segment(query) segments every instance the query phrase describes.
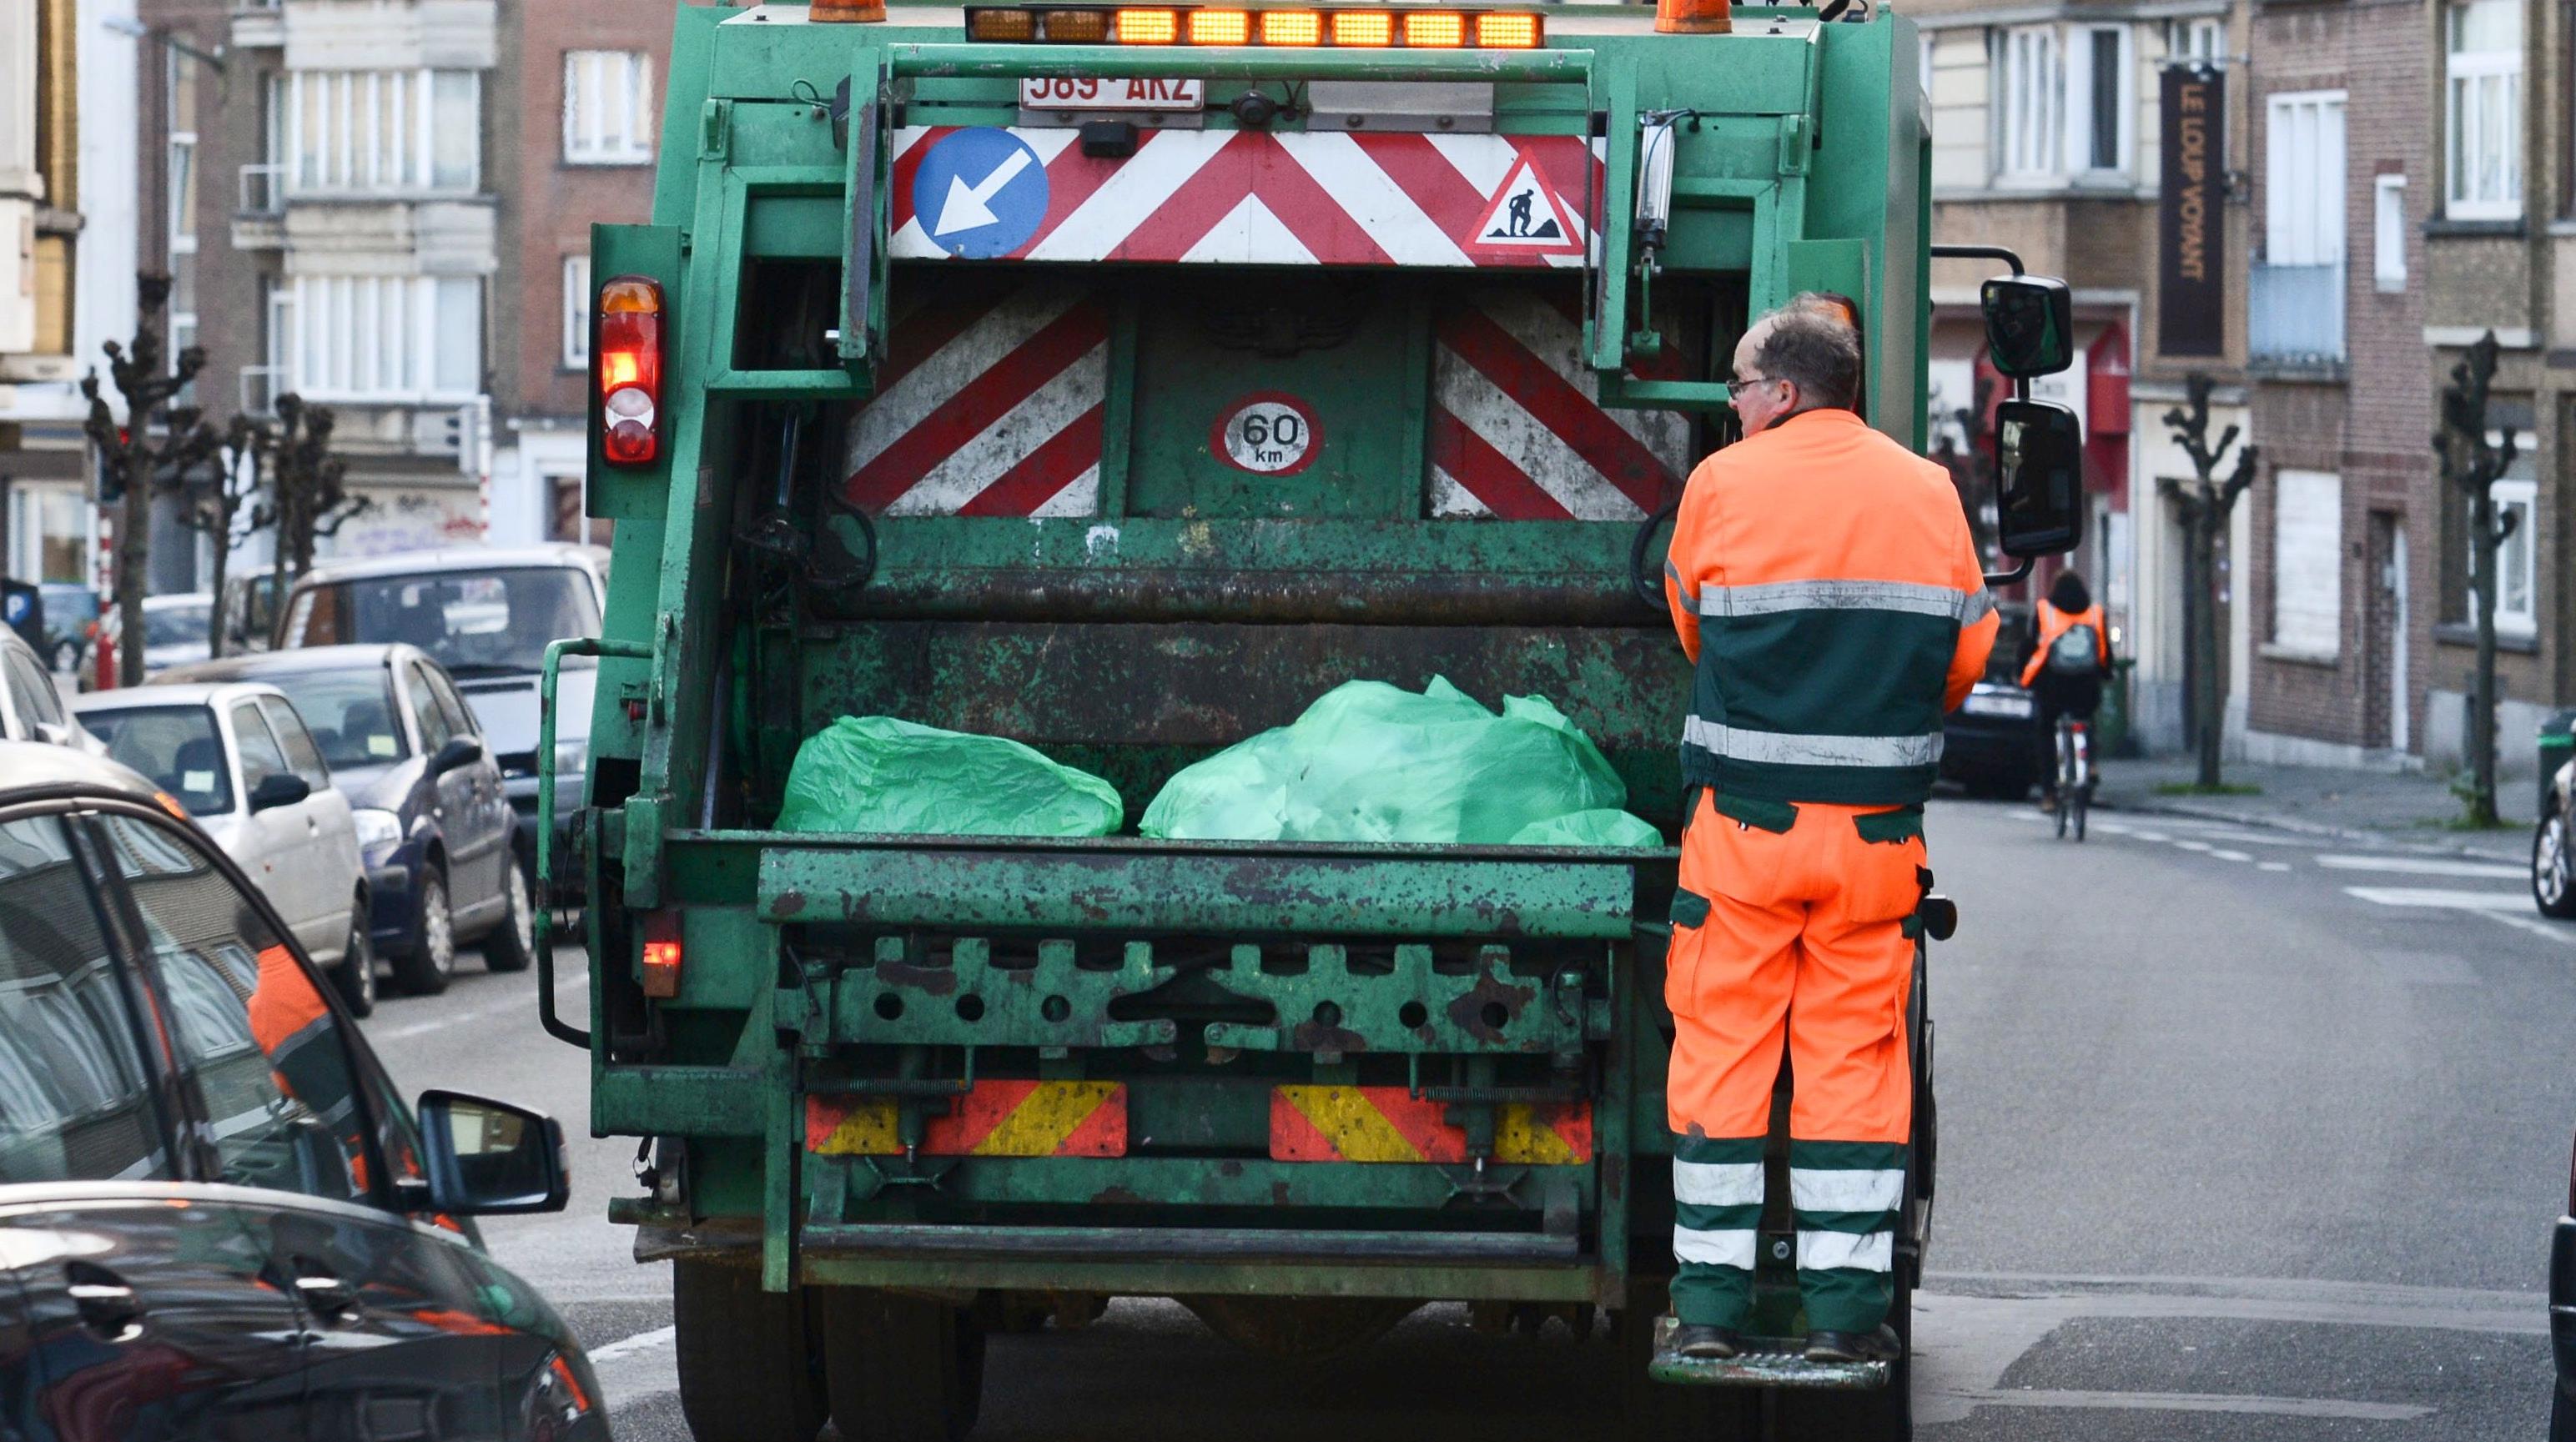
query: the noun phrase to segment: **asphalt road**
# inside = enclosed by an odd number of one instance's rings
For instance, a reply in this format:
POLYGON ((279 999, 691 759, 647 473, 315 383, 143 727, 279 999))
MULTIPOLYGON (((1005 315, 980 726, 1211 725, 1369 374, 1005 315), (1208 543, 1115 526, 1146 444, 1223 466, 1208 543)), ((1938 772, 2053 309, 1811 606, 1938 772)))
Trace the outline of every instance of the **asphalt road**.
MULTIPOLYGON (((2157 817, 2099 815, 2089 844, 2061 843, 2025 808, 1936 802, 1932 862, 1964 913, 1959 937, 1936 950, 1931 981, 1944 1138, 1930 1282, 1918 1302, 1915 1401, 1924 1436, 1946 1442, 2540 1438, 2550 1378, 2542 1294, 2548 1229, 2566 1194, 2576 1083, 2562 1059, 2576 1027, 2576 927, 2538 920, 2516 874, 2425 846, 2367 846, 2157 817)), ((1620 1435, 1608 1343, 1477 1336, 1458 1307, 1429 1308, 1364 1353, 1295 1367, 1240 1355, 1170 1304, 1122 1302, 1090 1329, 996 1340, 978 1439, 1387 1438, 1620 1435)), ((593 1349, 622 1439, 685 1439, 675 1400, 665 1273, 629 1261, 629 1234, 604 1222, 607 1198, 630 1190, 631 1141, 585 1139, 585 1058, 539 1032, 528 978, 470 974, 440 999, 388 999, 368 1028, 404 1086, 462 1086, 552 1109, 575 1135, 576 1194, 566 1215, 487 1222, 494 1253, 557 1300, 593 1349)))

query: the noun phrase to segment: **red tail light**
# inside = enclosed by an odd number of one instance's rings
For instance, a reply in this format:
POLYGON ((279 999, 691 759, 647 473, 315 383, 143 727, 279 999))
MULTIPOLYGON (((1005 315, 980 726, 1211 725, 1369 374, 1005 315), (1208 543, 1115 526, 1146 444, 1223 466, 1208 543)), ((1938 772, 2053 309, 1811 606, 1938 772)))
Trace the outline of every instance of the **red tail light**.
POLYGON ((663 293, 659 284, 648 278, 626 274, 606 281, 600 288, 595 312, 598 332, 593 350, 594 379, 599 400, 602 454, 609 465, 630 468, 651 465, 659 459, 660 408, 663 367, 663 293))
POLYGON ((642 991, 647 998, 666 999, 678 996, 683 955, 681 916, 677 911, 664 910, 647 913, 643 920, 642 991))

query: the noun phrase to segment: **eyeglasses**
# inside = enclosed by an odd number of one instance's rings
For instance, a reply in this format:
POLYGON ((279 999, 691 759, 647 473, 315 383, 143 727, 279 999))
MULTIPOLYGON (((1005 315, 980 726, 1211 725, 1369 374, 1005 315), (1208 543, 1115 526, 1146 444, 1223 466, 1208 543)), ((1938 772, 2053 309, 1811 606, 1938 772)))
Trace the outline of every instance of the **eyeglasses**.
POLYGON ((1731 377, 1731 388, 1737 390, 1784 380, 1784 377, 1759 376, 1743 377, 1731 377))

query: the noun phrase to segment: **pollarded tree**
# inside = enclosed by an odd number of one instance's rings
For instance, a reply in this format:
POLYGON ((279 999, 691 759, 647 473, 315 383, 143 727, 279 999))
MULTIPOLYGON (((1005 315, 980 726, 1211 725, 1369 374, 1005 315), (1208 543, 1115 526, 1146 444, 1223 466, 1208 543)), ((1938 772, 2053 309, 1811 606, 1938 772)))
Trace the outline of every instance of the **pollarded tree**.
POLYGON ((2163 419, 2194 468, 2195 479, 2187 483, 2170 477, 2159 479, 2159 492, 2175 505, 2186 532, 2185 582, 2194 601, 2188 659, 2197 734, 2199 785, 2206 790, 2220 787, 2223 698, 2220 687, 2221 659, 2217 618, 2220 590, 2217 562, 2218 539, 2226 534, 2236 502, 2254 480, 2258 448, 2249 444, 2238 451, 2233 471, 2221 481, 2218 470, 2240 433, 2239 426, 2228 424, 2213 447, 2207 440, 2209 404, 2214 383, 2208 375, 2194 372, 2186 378, 2186 403, 2167 412, 2163 419))
POLYGON ((128 423, 119 427, 94 369, 83 378, 80 391, 89 404, 83 430, 99 454, 103 489, 112 488, 122 512, 117 516, 112 583, 119 619, 118 685, 133 686, 143 681, 145 595, 152 501, 163 489, 160 478, 185 474, 217 453, 222 438, 195 407, 169 407, 205 364, 202 347, 188 346, 172 363, 165 358, 165 314, 172 282, 167 275, 144 273, 138 276, 138 315, 130 342, 105 341, 110 380, 124 404, 128 423))

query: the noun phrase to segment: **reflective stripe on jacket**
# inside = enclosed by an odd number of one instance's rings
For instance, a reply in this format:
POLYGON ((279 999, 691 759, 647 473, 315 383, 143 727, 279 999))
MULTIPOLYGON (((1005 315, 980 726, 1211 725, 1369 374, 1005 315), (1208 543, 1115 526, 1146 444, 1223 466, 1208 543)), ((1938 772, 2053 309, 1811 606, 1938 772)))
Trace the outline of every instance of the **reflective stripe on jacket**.
POLYGON ((1690 476, 1670 546, 1665 588, 1677 631, 1697 670, 1681 749, 1684 781, 1741 797, 1861 805, 1906 805, 1927 797, 1942 750, 1942 719, 1982 676, 1998 623, 1966 519, 1948 473, 1839 409, 1801 413, 1707 458, 1690 476))
POLYGON ((2050 651, 2055 641, 2079 624, 2093 627, 2099 669, 2107 671, 2110 664, 2107 624, 2098 602, 2080 612, 2064 612, 2043 598, 2037 605, 2037 645, 2021 671, 2020 682, 2024 687, 2032 686, 2045 666, 2050 651))

